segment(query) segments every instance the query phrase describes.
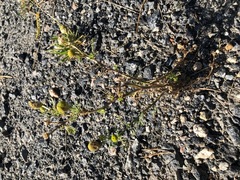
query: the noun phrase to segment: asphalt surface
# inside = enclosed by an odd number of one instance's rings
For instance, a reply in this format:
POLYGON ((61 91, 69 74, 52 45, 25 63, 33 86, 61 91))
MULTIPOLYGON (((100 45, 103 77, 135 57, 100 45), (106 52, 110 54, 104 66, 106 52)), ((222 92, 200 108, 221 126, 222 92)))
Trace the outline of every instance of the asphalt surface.
MULTIPOLYGON (((21 1, 0 1, 0 179, 165 179, 180 179, 203 180, 208 179, 235 180, 240 178, 240 161, 239 157, 240 147, 240 75, 239 71, 240 57, 240 5, 238 0, 223 0, 209 1, 205 0, 177 1, 133 1, 129 0, 115 1, 76 1, 44 0, 36 6, 29 4, 21 8, 21 1), (56 126, 46 126, 45 120, 60 121, 64 118, 49 117, 29 107, 28 101, 38 101, 51 106, 51 99, 56 102, 63 100, 72 104, 77 104, 86 109, 92 110, 109 104, 103 113, 95 112, 80 116, 71 124, 76 130, 75 135, 68 135, 63 127, 57 130, 45 141, 41 133, 52 131, 56 126), (93 42, 95 58, 102 66, 86 58, 81 60, 62 62, 60 58, 50 53, 53 48, 53 37, 61 34, 57 21, 82 35, 86 35, 86 42, 93 42), (116 144, 107 139, 96 152, 89 152, 88 143, 104 135, 121 133, 121 137, 116 144), (148 88, 128 97, 120 97, 121 93, 128 93, 136 88, 136 79, 140 79, 145 82, 153 82, 167 85, 163 88, 148 88), (119 95, 117 102, 108 104, 109 95, 119 95), (35 17, 39 11, 40 35, 36 38, 38 23, 35 17), (48 90, 53 90, 58 97, 54 97, 48 90), (135 78, 131 79, 121 74, 135 78), (117 73, 114 69, 122 73, 117 73)), ((89 53, 92 49, 87 47, 84 51, 89 53)))

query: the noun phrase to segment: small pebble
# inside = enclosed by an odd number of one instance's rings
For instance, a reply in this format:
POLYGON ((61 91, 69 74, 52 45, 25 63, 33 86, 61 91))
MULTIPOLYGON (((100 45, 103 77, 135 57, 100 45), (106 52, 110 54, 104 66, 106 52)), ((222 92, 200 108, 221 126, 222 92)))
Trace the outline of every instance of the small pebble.
POLYGON ((229 43, 225 46, 225 50, 230 51, 233 47, 233 45, 229 43))
POLYGON ((186 115, 182 114, 181 114, 179 118, 180 118, 180 121, 183 125, 187 120, 187 119, 186 115))
POLYGON ((126 64, 126 71, 131 74, 134 74, 138 67, 138 64, 135 62, 130 62, 126 64))
POLYGON ((196 124, 198 125, 194 125, 193 128, 193 132, 199 137, 203 138, 207 137, 208 130, 207 130, 205 126, 201 124, 196 124))
POLYGON ((52 29, 51 28, 49 25, 45 25, 43 29, 45 33, 46 32, 48 32, 52 29))
POLYGON ((206 98, 205 97, 204 95, 198 95, 199 100, 202 101, 206 98))
POLYGON ((50 139, 49 138, 49 133, 44 132, 43 134, 42 132, 42 136, 44 140, 50 139))
POLYGON ((240 132, 238 128, 237 127, 232 125, 233 126, 228 127, 226 130, 232 142, 235 146, 240 146, 240 135, 239 137, 240 132))
POLYGON ((233 115, 235 116, 239 118, 240 118, 240 105, 236 105, 234 106, 233 115))
POLYGON ((16 95, 11 93, 9 93, 9 97, 12 99, 15 99, 16 97, 16 95))
POLYGON ((182 50, 184 50, 185 49, 184 45, 180 44, 177 44, 177 49, 182 50))
POLYGON ((230 81, 234 79, 234 76, 232 75, 227 75, 226 74, 225 79, 230 81))
POLYGON ((27 162, 28 154, 30 153, 25 149, 27 148, 23 148, 21 152, 21 155, 24 161, 27 162))
POLYGON ((77 10, 78 6, 74 1, 72 4, 72 8, 73 10, 77 10))
POLYGON ((170 122, 172 125, 177 123, 178 120, 175 118, 170 122))
POLYGON ((55 98, 59 98, 59 93, 57 89, 55 88, 53 88, 49 90, 49 92, 50 96, 55 98))
POLYGON ((238 44, 237 44, 230 50, 233 51, 239 51, 240 49, 240 45, 238 44))
POLYGON ((202 69, 202 63, 200 62, 196 62, 193 66, 193 70, 196 71, 198 71, 202 69))
POLYGON ((229 165, 227 162, 220 162, 219 165, 219 170, 224 171, 226 171, 228 169, 229 165))
POLYGON ((218 171, 216 166, 214 166, 210 169, 214 172, 217 172, 218 171))
POLYGON ((146 67, 143 72, 143 78, 148 79, 148 80, 153 78, 151 69, 149 68, 151 67, 146 67))
POLYGON ((200 114, 200 119, 204 120, 205 121, 209 120, 211 116, 210 113, 209 113, 205 111, 201 111, 200 114))
POLYGON ((210 158, 210 156, 215 152, 211 149, 209 148, 205 148, 203 149, 193 158, 198 159, 206 159, 210 158))
POLYGON ((234 101, 240 102, 240 94, 237 94, 232 96, 234 101))
POLYGON ((228 59, 227 57, 227 62, 234 64, 238 63, 237 62, 237 58, 235 57, 229 57, 228 59))
POLYGON ((208 37, 210 38, 216 35, 215 33, 208 33, 208 37))
POLYGON ((218 70, 214 75, 217 77, 224 78, 226 74, 226 69, 225 69, 221 68, 223 69, 218 70))
POLYGON ((117 149, 114 147, 109 147, 108 152, 110 156, 115 156, 117 153, 117 149))
POLYGON ((223 66, 229 69, 229 72, 234 72, 235 73, 239 71, 239 65, 237 64, 227 64, 223 66))
POLYGON ((216 87, 219 89, 221 87, 219 85, 220 79, 216 78, 213 79, 215 80, 213 80, 216 87))
POLYGON ((148 133, 152 132, 150 131, 150 127, 148 126, 146 126, 145 131, 148 133))
POLYGON ((200 180, 201 178, 200 179, 201 176, 199 171, 198 171, 196 166, 194 165, 193 164, 191 171, 191 173, 196 180, 200 180))
POLYGON ((136 138, 133 142, 132 147, 133 152, 136 152, 139 146, 139 142, 136 138))
POLYGON ((190 101, 191 99, 191 97, 189 96, 185 96, 184 99, 184 101, 190 101))

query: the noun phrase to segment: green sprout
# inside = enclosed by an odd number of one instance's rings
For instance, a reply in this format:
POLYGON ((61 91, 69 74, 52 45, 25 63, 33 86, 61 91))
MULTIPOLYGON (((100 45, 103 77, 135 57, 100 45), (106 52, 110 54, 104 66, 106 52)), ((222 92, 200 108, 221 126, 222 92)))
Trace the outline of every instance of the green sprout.
POLYGON ((95 57, 93 52, 89 53, 86 53, 85 51, 89 45, 89 43, 87 43, 87 39, 86 36, 82 35, 80 35, 76 32, 71 31, 70 29, 65 26, 61 24, 58 25, 61 33, 57 36, 52 39, 55 41, 53 50, 51 50, 52 53, 57 55, 62 58, 63 58, 62 61, 70 60, 74 60, 76 59, 80 60, 84 58, 87 58, 94 59, 94 56, 95 57))
POLYGON ((48 139, 51 134, 56 130, 62 128, 64 128, 69 135, 73 135, 76 133, 76 129, 72 126, 70 125, 72 121, 76 120, 77 118, 77 113, 81 110, 77 110, 77 106, 72 106, 66 102, 64 101, 59 101, 56 105, 53 101, 52 103, 52 107, 50 108, 43 104, 43 103, 35 101, 29 101, 28 103, 30 107, 31 108, 39 111, 43 114, 47 115, 50 118, 46 120, 45 119, 44 124, 47 126, 53 124, 57 127, 56 128, 49 132, 46 132, 42 134, 42 135, 44 139, 48 139), (49 119, 52 117, 59 118, 59 116, 64 120, 62 121, 50 121, 49 119))
POLYGON ((178 73, 169 73, 166 77, 169 81, 174 83, 178 82, 179 77, 178 79, 178 77, 182 74, 180 72, 178 73))

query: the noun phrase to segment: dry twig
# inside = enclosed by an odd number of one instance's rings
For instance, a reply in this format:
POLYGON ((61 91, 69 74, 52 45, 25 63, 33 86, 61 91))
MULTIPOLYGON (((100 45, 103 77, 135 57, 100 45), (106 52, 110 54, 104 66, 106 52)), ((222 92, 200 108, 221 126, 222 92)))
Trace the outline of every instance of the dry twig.
POLYGON ((146 148, 148 149, 143 149, 141 150, 145 153, 142 154, 142 158, 147 159, 147 158, 151 158, 155 156, 158 156, 166 154, 170 154, 174 153, 172 152, 171 151, 158 148, 148 148, 150 149, 146 148))
POLYGON ((144 0, 142 4, 141 5, 139 12, 138 19, 137 17, 136 29, 136 33, 138 33, 138 28, 141 16, 144 6, 147 1, 148 0, 144 0))
POLYGON ((0 76, 0 79, 9 78, 7 79, 12 79, 14 77, 10 76, 0 76))

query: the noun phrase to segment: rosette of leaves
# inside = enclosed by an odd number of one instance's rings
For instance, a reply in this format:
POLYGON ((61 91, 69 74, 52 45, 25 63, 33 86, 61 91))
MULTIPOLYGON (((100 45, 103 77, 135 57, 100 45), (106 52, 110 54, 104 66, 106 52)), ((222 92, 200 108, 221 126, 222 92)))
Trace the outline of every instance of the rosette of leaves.
POLYGON ((62 117, 64 121, 58 121, 60 122, 53 121, 55 122, 48 120, 49 121, 45 121, 45 125, 55 124, 56 126, 57 127, 53 130, 52 131, 43 133, 43 137, 46 141, 52 133, 57 129, 61 128, 62 129, 63 127, 68 134, 69 135, 73 135, 76 133, 76 129, 72 126, 70 125, 71 121, 75 120, 77 118, 77 114, 79 111, 77 107, 73 108, 70 104, 64 101, 59 101, 56 105, 53 101, 53 105, 52 108, 48 108, 47 106, 40 102, 34 101, 29 101, 28 103, 31 109, 39 110, 39 111, 49 116, 62 116, 62 117))
POLYGON ((89 44, 88 42, 87 44, 87 40, 86 36, 82 35, 80 35, 76 32, 71 31, 70 29, 65 26, 61 24, 59 24, 59 28, 61 33, 57 36, 52 39, 55 41, 54 48, 55 49, 51 50, 52 53, 57 55, 62 58, 62 61, 73 60, 77 59, 80 60, 87 57, 91 58, 93 57, 93 53, 86 53, 86 49, 88 48, 89 44))
POLYGON ((179 79, 179 76, 182 74, 180 72, 176 73, 170 72, 172 73, 169 73, 166 77, 170 82, 177 83, 179 79))

